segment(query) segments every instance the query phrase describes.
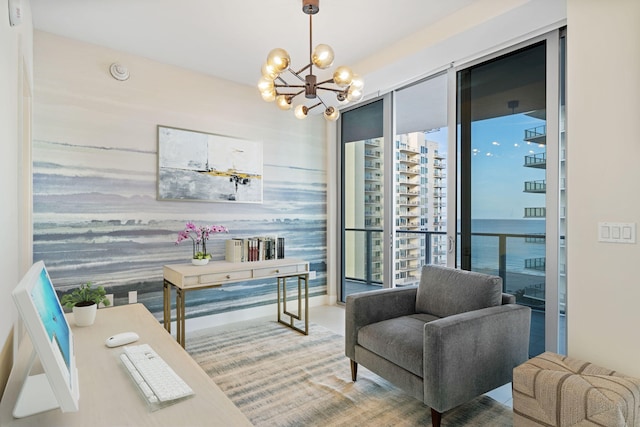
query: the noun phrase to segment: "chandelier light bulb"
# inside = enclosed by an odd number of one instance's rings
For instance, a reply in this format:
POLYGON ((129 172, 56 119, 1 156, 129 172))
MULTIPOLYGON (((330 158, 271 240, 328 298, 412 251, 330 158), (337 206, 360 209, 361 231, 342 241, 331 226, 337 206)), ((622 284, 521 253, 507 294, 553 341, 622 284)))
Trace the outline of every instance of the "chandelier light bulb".
POLYGON ((339 117, 339 110, 334 107, 328 107, 324 112, 324 116, 327 120, 332 121, 336 121, 339 117))
POLYGON ((276 105, 282 110, 287 111, 285 110, 289 110, 293 107, 290 100, 287 96, 283 95, 278 95, 276 98, 276 105))
POLYGON ((315 47, 312 56, 312 61, 314 65, 321 69, 325 69, 330 67, 333 63, 334 59, 334 52, 332 48, 328 45, 324 44, 320 44, 315 47))
POLYGON ((333 76, 334 83, 340 87, 348 87, 351 82, 353 77, 353 73, 349 67, 341 66, 337 68, 334 73, 333 76))
POLYGON ((279 74, 275 69, 274 67, 266 63, 265 62, 262 66, 261 71, 262 76, 265 78, 273 80, 277 78, 279 74))
POLYGON ((353 74, 351 83, 350 84, 350 88, 353 88, 357 90, 362 91, 364 86, 364 82, 362 78, 357 74, 353 74))
POLYGON ((271 50, 267 57, 267 66, 272 67, 275 71, 279 73, 285 70, 289 67, 290 61, 290 57, 286 50, 280 48, 276 48, 271 50))
POLYGON ((299 119, 304 119, 307 117, 308 109, 306 106, 301 104, 302 105, 299 105, 295 108, 294 113, 295 117, 299 119))
POLYGON ((258 90, 261 92, 270 91, 274 89, 274 82, 273 80, 263 76, 263 77, 259 79, 258 84, 258 90))
POLYGON ((347 93, 347 100, 350 102, 355 102, 359 101, 363 98, 363 94, 362 90, 359 90, 354 88, 350 88, 347 93))
POLYGON ((261 95, 264 101, 269 102, 273 102, 276 98, 276 91, 273 89, 269 90, 263 91, 262 90, 261 95))

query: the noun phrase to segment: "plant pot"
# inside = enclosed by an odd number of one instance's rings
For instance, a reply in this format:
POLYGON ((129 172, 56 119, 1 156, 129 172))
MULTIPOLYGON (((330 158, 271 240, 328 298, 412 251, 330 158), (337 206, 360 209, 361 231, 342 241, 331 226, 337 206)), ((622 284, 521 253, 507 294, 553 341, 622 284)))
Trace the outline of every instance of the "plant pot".
POLYGON ((75 324, 80 327, 89 326, 93 324, 95 320, 97 311, 97 304, 93 303, 93 304, 85 306, 81 306, 75 305, 72 309, 75 324))
POLYGON ((196 258, 192 259, 192 264, 200 266, 207 265, 210 259, 211 258, 198 259, 194 259, 196 258))

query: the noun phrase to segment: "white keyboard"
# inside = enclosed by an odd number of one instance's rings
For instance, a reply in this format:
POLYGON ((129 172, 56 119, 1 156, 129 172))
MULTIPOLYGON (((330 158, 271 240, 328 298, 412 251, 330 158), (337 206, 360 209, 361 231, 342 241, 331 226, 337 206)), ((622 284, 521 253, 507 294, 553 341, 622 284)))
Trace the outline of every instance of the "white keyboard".
POLYGON ((121 360, 147 401, 151 405, 166 403, 192 395, 194 392, 152 348, 147 344, 123 347, 124 352, 120 356, 121 360))

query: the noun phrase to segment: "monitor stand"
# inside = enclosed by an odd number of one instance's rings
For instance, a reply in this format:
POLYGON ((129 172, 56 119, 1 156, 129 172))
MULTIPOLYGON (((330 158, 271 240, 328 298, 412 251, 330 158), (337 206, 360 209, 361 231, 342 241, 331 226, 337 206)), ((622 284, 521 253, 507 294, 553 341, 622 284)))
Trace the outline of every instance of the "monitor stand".
POLYGON ((26 370, 25 377, 22 387, 17 399, 13 414, 14 418, 22 418, 39 413, 54 409, 59 408, 59 404, 51 387, 48 379, 45 373, 33 375, 29 375, 34 364, 36 356, 35 350, 32 350, 31 356, 26 370))

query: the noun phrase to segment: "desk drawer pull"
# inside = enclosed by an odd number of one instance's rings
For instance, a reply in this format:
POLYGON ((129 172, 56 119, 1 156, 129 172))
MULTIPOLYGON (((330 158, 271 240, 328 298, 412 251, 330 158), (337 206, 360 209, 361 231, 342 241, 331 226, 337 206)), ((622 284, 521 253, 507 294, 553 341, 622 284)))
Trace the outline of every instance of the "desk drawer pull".
POLYGON ((231 277, 231 275, 227 274, 226 277, 228 279, 232 278, 231 277))
POLYGON ((275 270, 276 273, 280 273, 280 270, 278 269, 275 270))

